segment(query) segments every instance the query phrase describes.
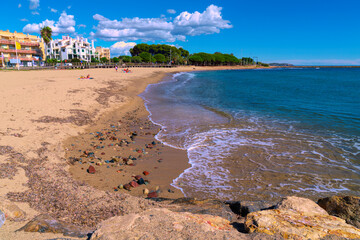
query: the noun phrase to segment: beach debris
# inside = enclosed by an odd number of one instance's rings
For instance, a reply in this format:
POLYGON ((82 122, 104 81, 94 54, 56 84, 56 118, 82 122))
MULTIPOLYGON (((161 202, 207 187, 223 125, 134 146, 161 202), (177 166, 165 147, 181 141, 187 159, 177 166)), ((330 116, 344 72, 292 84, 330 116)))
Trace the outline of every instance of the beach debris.
POLYGON ((168 189, 169 194, 170 193, 174 193, 174 191, 170 189, 168 189))
POLYGON ((143 193, 144 195, 148 195, 149 193, 149 191, 146 187, 144 190, 143 188, 143 193))
POLYGON ((154 146, 151 144, 145 144, 145 147, 149 149, 152 149, 154 146))
POLYGON ((146 181, 142 178, 141 178, 136 182, 140 185, 142 185, 146 183, 146 181))
POLYGON ((149 172, 148 171, 144 171, 143 173, 145 176, 149 175, 149 172))
POLYGON ((132 181, 128 184, 130 184, 130 186, 134 188, 139 186, 139 185, 136 181, 132 181))
POLYGON ((142 179, 142 176, 141 175, 137 175, 134 177, 137 181, 138 180, 142 179))
POLYGON ((117 187, 120 189, 124 189, 124 186, 122 184, 117 187))
POLYGON ((96 170, 95 169, 92 165, 90 165, 87 171, 89 172, 87 173, 94 174, 95 174, 96 170))
POLYGON ((131 189, 131 185, 130 184, 127 184, 123 185, 123 188, 126 190, 130 191, 131 189))
POLYGON ((148 193, 147 198, 157 198, 158 197, 158 193, 155 191, 151 191, 153 192, 148 193))
POLYGON ((0 198, 0 212, 2 212, 6 218, 7 220, 16 221, 21 221, 25 219, 26 217, 26 213, 15 204, 15 203, 4 198, 0 198))
POLYGON ((82 226, 80 227, 72 224, 57 220, 51 217, 51 216, 47 214, 43 214, 36 217, 29 222, 24 226, 18 230, 17 231, 33 232, 48 233, 60 233, 66 235, 64 236, 81 237, 79 238, 87 237, 88 234, 92 232, 92 229, 82 226))
POLYGON ((126 165, 130 165, 134 164, 133 160, 126 158, 124 158, 123 161, 126 165))
POLYGON ((5 218, 6 220, 5 215, 0 209, 0 229, 1 227, 5 222, 5 218))

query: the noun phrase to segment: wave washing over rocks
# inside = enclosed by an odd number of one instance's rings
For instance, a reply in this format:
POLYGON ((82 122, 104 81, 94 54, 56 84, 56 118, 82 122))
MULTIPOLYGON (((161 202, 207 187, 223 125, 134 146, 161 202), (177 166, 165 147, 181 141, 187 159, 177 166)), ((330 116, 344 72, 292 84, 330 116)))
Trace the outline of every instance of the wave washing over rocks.
MULTIPOLYGON (((161 83, 148 86, 147 90, 141 95, 145 100, 146 106, 151 114, 150 118, 153 122, 162 126, 162 131, 155 137, 169 146, 187 150, 191 167, 186 170, 174 181, 173 186, 181 189, 186 196, 203 198, 208 197, 225 200, 237 199, 277 201, 285 196, 294 194, 314 199, 319 196, 325 197, 329 194, 359 194, 360 179, 358 174, 360 167, 357 156, 359 149, 358 137, 339 134, 331 130, 319 128, 314 130, 296 120, 285 120, 267 113, 263 116, 253 110, 233 109, 242 99, 236 99, 235 93, 230 90, 237 87, 237 75, 240 71, 207 72, 203 73, 179 73, 161 83), (227 100, 226 96, 234 97, 237 101, 227 100), (221 85, 230 84, 226 82, 234 83, 227 88, 221 85)), ((248 70, 245 76, 252 77, 255 73, 248 70)), ((334 126, 338 127, 339 123, 335 122, 334 126)), ((288 113, 291 118, 293 113, 288 113)), ((318 121, 323 121, 321 116, 318 121)), ((345 133, 349 130, 344 128, 345 133)))

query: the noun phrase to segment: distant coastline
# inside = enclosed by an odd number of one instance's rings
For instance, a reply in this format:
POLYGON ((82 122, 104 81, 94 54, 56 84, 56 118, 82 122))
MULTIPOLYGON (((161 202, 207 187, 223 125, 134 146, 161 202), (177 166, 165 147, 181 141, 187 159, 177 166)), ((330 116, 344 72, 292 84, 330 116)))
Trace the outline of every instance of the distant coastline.
POLYGON ((321 66, 315 65, 311 66, 307 65, 306 66, 298 65, 300 66, 296 65, 292 65, 294 66, 279 66, 277 67, 286 68, 360 68, 360 66, 321 66))

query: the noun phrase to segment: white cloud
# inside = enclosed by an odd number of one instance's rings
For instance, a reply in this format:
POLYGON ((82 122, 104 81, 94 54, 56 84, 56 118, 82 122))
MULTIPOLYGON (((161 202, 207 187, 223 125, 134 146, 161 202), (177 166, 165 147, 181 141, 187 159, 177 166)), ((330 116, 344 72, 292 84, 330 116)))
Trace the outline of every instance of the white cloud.
POLYGON ((69 9, 71 9, 71 6, 66 7, 69 9))
POLYGON ((19 20, 23 22, 28 22, 29 20, 24 18, 19 20))
POLYGON ((112 56, 129 55, 131 55, 130 54, 129 50, 135 46, 137 44, 134 42, 126 42, 122 41, 114 44, 110 47, 110 51, 112 56))
POLYGON ((34 15, 40 15, 40 13, 36 11, 32 11, 31 14, 34 15))
POLYGON ((86 28, 86 25, 82 24, 80 24, 79 23, 78 28, 86 28))
POLYGON ((28 0, 30 1, 30 5, 29 8, 32 9, 37 9, 38 8, 40 4, 40 0, 28 0))
POLYGON ((23 6, 20 4, 18 4, 18 8, 21 8, 23 6))
POLYGON ((214 5, 211 5, 202 13, 197 12, 193 13, 183 12, 175 18, 173 22, 175 26, 174 34, 195 36, 196 35, 219 33, 220 29, 233 28, 229 21, 222 19, 221 12, 222 8, 214 5))
POLYGON ((107 41, 133 41, 141 39, 144 41, 154 41, 158 40, 172 42, 177 41, 175 40, 185 41, 187 36, 193 36, 207 34, 219 33, 221 29, 231 28, 232 26, 229 21, 222 19, 221 12, 222 8, 211 4, 203 13, 196 12, 192 13, 184 12, 180 13, 173 21, 162 18, 124 18, 120 20, 111 20, 99 14, 94 15, 93 18, 99 22, 95 28, 96 32, 90 34, 94 37, 97 37, 107 41))
POLYGON ((55 21, 46 19, 46 20, 41 23, 38 23, 28 24, 23 28, 23 32, 28 33, 40 33, 40 29, 45 26, 49 26, 52 30, 54 35, 57 35, 63 33, 74 33, 75 31, 75 27, 74 27, 76 23, 73 15, 67 15, 64 11, 59 18, 58 22, 55 23, 55 21))
POLYGON ((53 8, 50 8, 50 11, 54 13, 57 13, 59 11, 53 8))
POLYGON ((166 11, 170 14, 175 14, 176 12, 177 11, 173 9, 169 9, 166 11))

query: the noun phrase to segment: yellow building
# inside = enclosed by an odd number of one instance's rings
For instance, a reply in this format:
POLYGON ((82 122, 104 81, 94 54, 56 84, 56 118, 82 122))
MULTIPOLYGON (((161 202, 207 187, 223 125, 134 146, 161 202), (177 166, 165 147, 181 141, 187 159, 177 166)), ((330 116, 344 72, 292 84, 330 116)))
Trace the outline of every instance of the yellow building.
POLYGON ((16 65, 18 58, 21 65, 28 66, 32 66, 32 64, 37 64, 44 59, 44 44, 41 38, 36 36, 16 32, 12 33, 9 30, 5 31, 0 30, 0 66, 16 65), (16 50, 15 46, 15 42, 19 43, 18 45, 18 49, 16 50), (16 57, 16 52, 18 53, 16 57))
POLYGON ((109 61, 110 59, 110 50, 109 48, 97 47, 96 46, 96 51, 99 55, 100 59, 104 57, 108 59, 109 61))

